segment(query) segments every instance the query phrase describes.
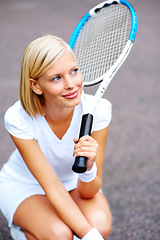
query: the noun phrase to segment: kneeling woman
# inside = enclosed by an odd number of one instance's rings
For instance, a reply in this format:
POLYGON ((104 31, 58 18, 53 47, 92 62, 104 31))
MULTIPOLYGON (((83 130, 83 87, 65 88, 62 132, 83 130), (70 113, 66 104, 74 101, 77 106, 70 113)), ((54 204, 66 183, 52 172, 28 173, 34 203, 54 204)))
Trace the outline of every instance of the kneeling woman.
POLYGON ((31 240, 41 240, 45 239, 58 240, 70 240, 74 239, 93 240, 99 240, 107 237, 111 230, 112 219, 110 210, 106 199, 101 191, 102 179, 102 169, 104 156, 104 152, 108 128, 111 118, 111 106, 110 102, 104 99, 100 100, 94 114, 94 119, 92 132, 92 136, 84 136, 78 140, 81 119, 85 106, 92 104, 94 96, 85 95, 82 90, 82 86, 83 80, 73 53, 69 46, 60 38, 51 35, 47 35, 36 39, 28 45, 23 54, 21 66, 20 91, 20 100, 8 109, 5 115, 5 126, 11 137, 16 147, 16 149, 1 170, 0 175, 0 207, 2 212, 8 221, 13 239, 18 240, 26 239, 31 240), (75 157, 80 155, 88 158, 87 165, 87 173, 79 174, 73 172, 72 167, 75 157))

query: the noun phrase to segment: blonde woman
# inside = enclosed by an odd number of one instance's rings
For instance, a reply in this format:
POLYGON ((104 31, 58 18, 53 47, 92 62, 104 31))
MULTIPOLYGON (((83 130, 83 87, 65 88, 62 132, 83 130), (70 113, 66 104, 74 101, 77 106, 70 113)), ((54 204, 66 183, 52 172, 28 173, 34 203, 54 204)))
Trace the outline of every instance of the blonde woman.
POLYGON ((102 185, 102 169, 104 156, 104 152, 108 128, 111 118, 111 105, 109 101, 101 99, 94 114, 94 119, 92 135, 83 137, 78 140, 78 136, 81 119, 84 109, 84 105, 92 104, 94 96, 85 95, 82 90, 82 86, 83 80, 73 53, 69 46, 60 38, 51 35, 47 35, 36 39, 28 45, 23 54, 21 66, 20 91, 20 100, 8 109, 5 115, 5 126, 11 137, 16 147, 15 151, 11 155, 8 161, 4 165, 0 172, 0 208, 7 220, 9 225, 12 238, 16 240, 21 240, 25 239, 32 240, 70 240, 74 239, 93 240, 105 239, 109 234, 111 230, 112 219, 110 210, 106 199, 100 190, 102 185), (72 166, 74 161, 74 157, 81 155, 87 157, 87 172, 82 174, 77 174, 72 171, 72 166))

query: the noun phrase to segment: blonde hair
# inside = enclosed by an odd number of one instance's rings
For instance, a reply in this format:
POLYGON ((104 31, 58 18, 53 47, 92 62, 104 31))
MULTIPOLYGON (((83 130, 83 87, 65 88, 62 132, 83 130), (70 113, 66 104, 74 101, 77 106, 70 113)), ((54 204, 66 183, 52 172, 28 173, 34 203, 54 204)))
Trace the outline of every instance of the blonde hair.
POLYGON ((26 112, 30 115, 34 117, 38 114, 43 115, 43 108, 44 102, 43 95, 38 95, 31 89, 30 84, 30 79, 32 79, 36 80, 51 67, 51 66, 63 53, 67 45, 61 38, 51 35, 45 35, 34 40, 28 45, 24 51, 22 58, 21 65, 21 71, 19 91, 20 99, 22 106, 26 112))

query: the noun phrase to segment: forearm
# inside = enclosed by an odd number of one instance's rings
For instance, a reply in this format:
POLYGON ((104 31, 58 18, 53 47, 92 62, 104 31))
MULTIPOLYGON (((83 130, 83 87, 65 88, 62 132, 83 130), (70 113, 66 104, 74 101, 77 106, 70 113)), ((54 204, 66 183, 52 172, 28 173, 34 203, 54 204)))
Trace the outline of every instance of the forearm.
POLYGON ((72 199, 70 195, 66 190, 60 181, 56 181, 56 185, 54 181, 54 191, 53 188, 53 184, 51 188, 47 188, 46 193, 47 197, 53 206, 56 211, 58 215, 62 220, 77 236, 81 238, 92 229, 92 227, 86 219, 80 210, 72 199))
POLYGON ((95 161, 91 169, 86 171, 86 172, 79 174, 78 178, 78 188, 77 186, 80 196, 83 198, 93 198, 97 192, 98 192, 101 187, 102 183, 102 178, 101 174, 97 171, 97 165, 95 161))

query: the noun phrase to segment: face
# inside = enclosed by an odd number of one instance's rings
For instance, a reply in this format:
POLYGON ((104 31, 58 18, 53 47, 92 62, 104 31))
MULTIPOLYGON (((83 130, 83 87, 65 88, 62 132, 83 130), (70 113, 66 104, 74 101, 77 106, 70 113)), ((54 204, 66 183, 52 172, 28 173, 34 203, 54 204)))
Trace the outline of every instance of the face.
POLYGON ((34 92, 39 95, 43 94, 45 105, 45 107, 63 108, 66 107, 72 108, 79 104, 81 98, 82 88, 82 82, 83 84, 82 76, 79 70, 77 62, 71 50, 67 47, 66 48, 62 56, 36 81, 35 80, 31 80, 31 86, 34 92))

